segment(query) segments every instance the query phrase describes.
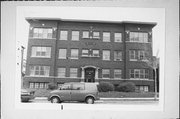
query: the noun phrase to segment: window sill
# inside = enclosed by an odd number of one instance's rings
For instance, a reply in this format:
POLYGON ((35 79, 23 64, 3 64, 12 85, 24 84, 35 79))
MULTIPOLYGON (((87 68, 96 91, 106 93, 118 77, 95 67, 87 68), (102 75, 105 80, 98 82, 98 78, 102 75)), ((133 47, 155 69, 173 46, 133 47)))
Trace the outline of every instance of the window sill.
POLYGON ((37 40, 35 39, 40 40, 46 40, 44 39, 49 40, 55 40, 57 38, 41 38, 31 37, 28 39, 33 39, 37 40))
POLYGON ((48 57, 38 56, 31 56, 31 58, 50 58, 52 57, 48 57))
POLYGON ((83 55, 80 57, 89 58, 99 58, 101 56, 83 56, 83 55))

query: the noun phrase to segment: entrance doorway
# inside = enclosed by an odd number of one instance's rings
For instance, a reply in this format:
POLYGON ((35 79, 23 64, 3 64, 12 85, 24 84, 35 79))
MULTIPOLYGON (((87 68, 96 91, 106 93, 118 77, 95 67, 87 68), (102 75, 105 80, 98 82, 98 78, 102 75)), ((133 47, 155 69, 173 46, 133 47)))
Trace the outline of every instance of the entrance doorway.
POLYGON ((86 68, 85 71, 85 82, 95 82, 95 68, 93 68, 89 67, 91 68, 86 68))

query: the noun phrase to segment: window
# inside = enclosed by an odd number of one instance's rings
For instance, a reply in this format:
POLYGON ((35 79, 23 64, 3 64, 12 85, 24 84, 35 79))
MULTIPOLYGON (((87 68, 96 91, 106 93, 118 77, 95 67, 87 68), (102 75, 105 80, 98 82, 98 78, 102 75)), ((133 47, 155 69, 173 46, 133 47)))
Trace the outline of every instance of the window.
POLYGON ((145 69, 131 69, 130 72, 130 78, 137 79, 148 79, 149 77, 149 70, 145 69))
POLYGON ((99 38, 100 36, 99 32, 93 32, 93 38, 99 38))
POLYGON ((120 33, 115 33, 114 36, 114 42, 122 42, 122 34, 120 33))
POLYGON ((130 49, 129 54, 130 61, 137 61, 136 55, 136 51, 135 50, 131 50, 130 49))
POLYGON ((30 75, 33 76, 49 76, 49 72, 50 68, 49 66, 30 66, 30 75))
POLYGON ((72 31, 72 40, 74 41, 78 41, 79 39, 79 31, 72 31))
POLYGON ((99 50, 93 50, 92 55, 92 56, 97 57, 99 57, 99 50))
POLYGON ((60 40, 67 40, 68 38, 68 31, 66 31, 62 30, 61 32, 60 30, 60 40))
POLYGON ((143 91, 144 92, 148 92, 149 90, 149 86, 136 86, 136 90, 143 91))
POLYGON ((89 31, 83 31, 83 38, 89 38, 89 31))
POLYGON ((59 49, 59 59, 66 59, 67 58, 66 54, 67 56, 67 49, 59 49))
POLYGON ((103 60, 110 60, 110 51, 108 50, 103 50, 103 60))
POLYGON ((63 90, 71 90, 71 84, 66 84, 62 85, 60 89, 63 90))
POLYGON ((87 49, 83 49, 82 52, 82 56, 89 56, 89 50, 87 49))
POLYGON ((136 42, 147 43, 148 41, 148 33, 140 32, 130 32, 130 42, 136 42))
POLYGON ((114 61, 122 61, 122 52, 120 51, 114 51, 114 61))
POLYGON ((37 88, 35 89, 39 88, 44 89, 45 87, 45 89, 49 87, 47 85, 49 84, 46 82, 30 82, 29 84, 29 88, 37 88))
POLYGON ((115 69, 114 72, 114 78, 121 78, 122 74, 122 73, 120 69, 115 69))
POLYGON ((145 56, 146 52, 142 50, 131 50, 130 49, 129 54, 130 61, 143 61, 147 60, 146 55, 145 56))
POLYGON ((71 49, 71 59, 78 59, 78 49, 71 49))
POLYGON ((78 69, 76 68, 70 68, 70 77, 77 77, 78 69))
POLYGON ((78 84, 80 83, 76 84, 72 84, 72 90, 84 90, 85 88, 84 84, 78 84))
POLYGON ((108 32, 103 32, 103 42, 110 42, 110 33, 108 32))
POLYGON ((50 28, 34 28, 33 33, 33 38, 50 38, 48 39, 52 38, 52 29, 50 28))
POLYGON ((102 69, 102 78, 110 78, 110 70, 108 69, 102 69))
POLYGON ((58 68, 58 72, 57 73, 58 77, 66 77, 66 68, 58 68))
POLYGON ((31 57, 37 57, 46 58, 50 58, 51 56, 51 47, 32 47, 31 57))

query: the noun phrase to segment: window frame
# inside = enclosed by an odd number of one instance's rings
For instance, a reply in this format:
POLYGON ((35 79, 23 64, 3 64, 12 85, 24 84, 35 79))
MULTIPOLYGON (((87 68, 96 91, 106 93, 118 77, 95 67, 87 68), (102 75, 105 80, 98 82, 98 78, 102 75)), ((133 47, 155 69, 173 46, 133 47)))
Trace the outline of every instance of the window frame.
POLYGON ((53 39, 53 28, 51 27, 34 27, 33 30, 33 36, 32 37, 35 39, 53 39), (34 36, 35 35, 35 31, 37 28, 37 34, 36 32, 37 36, 34 36), (46 37, 44 37, 44 33, 47 33, 47 37, 46 37), (51 37, 49 37, 48 38, 49 34, 51 34, 51 37), (41 34, 40 31, 40 30, 42 30, 41 34), (47 32, 44 31, 47 30, 47 32), (51 32, 48 31, 51 30, 51 32))
POLYGON ((83 30, 82 33, 82 37, 83 39, 90 38, 90 32, 87 30, 83 30), (84 32, 85 33, 86 31, 87 35, 86 33, 87 36, 85 36, 84 32))
POLYGON ((50 75, 50 66, 46 66, 42 65, 44 66, 40 65, 31 65, 30 68, 30 76, 35 76, 46 77, 50 75), (45 75, 41 75, 42 71, 43 68, 43 74, 45 75), (32 68, 33 68, 33 69, 32 70, 32 68), (36 70, 37 69, 39 70, 36 70), (36 74, 37 73, 39 74, 36 74))
POLYGON ((116 50, 114 51, 114 61, 122 61, 123 56, 122 56, 122 51, 121 50, 116 50), (119 56, 119 53, 120 53, 120 56, 119 56), (115 55, 115 54, 117 54, 115 55), (115 57, 116 56, 116 57, 115 57))
POLYGON ((67 59, 67 49, 66 48, 59 48, 59 56, 58 56, 58 59, 67 59), (64 56, 62 57, 62 54, 60 54, 60 53, 62 53, 62 52, 60 52, 60 51, 63 51, 63 53, 65 53, 65 54, 63 54, 64 56), (65 51, 65 52, 64 52, 65 51))
POLYGON ((148 36, 148 32, 143 31, 137 32, 139 31, 131 31, 129 35, 129 41, 132 42, 145 43, 151 43, 147 40, 149 40, 148 36), (142 35, 144 37, 139 37, 142 35))
POLYGON ((106 42, 111 42, 111 32, 105 31, 104 31, 102 35, 103 37, 103 40, 101 41, 106 42), (109 34, 108 39, 107 41, 107 36, 104 36, 105 34, 109 34), (106 40, 105 41, 105 39, 106 39, 106 40))
POLYGON ((80 35, 80 31, 76 30, 72 30, 71 33, 71 40, 74 41, 79 41, 80 35), (78 36, 77 34, 75 35, 73 35, 73 32, 78 32, 78 36), (74 36, 74 37, 73 38, 73 36, 74 36), (75 37, 76 36, 78 37, 75 37), (75 39, 74 40, 74 38, 75 38, 75 39), (76 38, 77 38, 77 39, 76 40, 76 38))
POLYGON ((66 77, 66 68, 64 67, 58 67, 57 70, 57 77, 62 78, 66 77), (63 68, 63 72, 60 71, 60 68, 62 70, 63 68), (59 75, 62 74, 64 75, 59 75))
POLYGON ((111 56, 111 50, 102 50, 102 60, 106 61, 110 61, 111 59, 110 54, 111 56), (109 54, 108 59, 104 58, 107 56, 103 53, 108 52, 109 52, 109 54))
POLYGON ((102 78, 106 79, 110 79, 110 73, 110 69, 102 69, 102 78), (109 75, 108 77, 105 76, 104 78, 104 75, 109 75), (108 73, 105 72, 108 71, 108 73))
POLYGON ((122 42, 122 33, 120 32, 115 32, 114 35, 114 42, 122 42), (120 34, 120 41, 117 40, 117 38, 116 34, 120 34))
POLYGON ((120 69, 114 69, 114 78, 117 79, 122 79, 122 70, 120 69), (120 74, 116 74, 118 73, 115 71, 120 71, 120 73, 118 72, 120 74), (115 75, 120 75, 120 77, 115 77, 117 76, 115 75))
POLYGON ((51 47, 49 46, 32 46, 31 49, 31 57, 38 58, 51 58, 51 47), (44 52, 43 48, 45 48, 45 54, 47 55, 43 56, 42 52, 43 54, 44 52), (40 55, 37 55, 37 53, 40 53, 40 55), (40 49, 42 50, 39 50, 40 49))
POLYGON ((69 74, 70 72, 69 76, 72 78, 77 78, 78 76, 78 68, 70 68, 69 74), (71 72, 73 71, 71 70, 76 70, 76 72, 71 72), (75 73, 76 75, 77 76, 74 75, 75 73), (73 75, 71 74, 73 73, 73 75))
POLYGON ((70 59, 79 59, 79 49, 76 48, 72 48, 71 50, 70 59), (72 51, 74 51, 72 50, 77 51, 77 57, 74 57, 74 55, 72 55, 72 51))
POLYGON ((67 41, 68 39, 68 30, 62 30, 64 29, 60 30, 60 35, 59 40, 62 40, 63 42, 63 40, 67 41), (63 33, 62 35, 62 32, 66 32, 65 36, 63 33), (64 39, 64 38, 65 38, 66 39, 64 39))

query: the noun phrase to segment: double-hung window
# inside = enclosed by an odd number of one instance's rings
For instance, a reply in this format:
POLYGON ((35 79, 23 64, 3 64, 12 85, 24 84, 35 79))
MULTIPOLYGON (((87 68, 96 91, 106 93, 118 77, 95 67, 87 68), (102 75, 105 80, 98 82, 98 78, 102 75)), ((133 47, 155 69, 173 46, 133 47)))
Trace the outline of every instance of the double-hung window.
POLYGON ((93 50, 92 52, 92 56, 95 57, 99 57, 99 50, 93 50))
POLYGON ((52 28, 34 28, 33 33, 33 38, 44 38, 49 39, 47 38, 51 39, 52 37, 52 28))
POLYGON ((49 76, 50 66, 30 66, 30 75, 33 76, 49 76))
POLYGON ((74 41, 78 41, 79 39, 79 31, 72 31, 72 40, 74 41))
POLYGON ((59 59, 66 59, 67 57, 67 49, 59 49, 59 59))
POLYGON ((71 59, 78 59, 79 52, 78 49, 71 49, 71 59))
POLYGON ((110 50, 103 50, 103 60, 110 60, 110 50))
POLYGON ((66 77, 66 68, 58 68, 57 75, 59 77, 66 77))
POLYGON ((31 57, 37 57, 46 58, 50 58, 51 56, 51 47, 37 47, 33 46, 32 48, 31 57))
POLYGON ((102 69, 102 78, 110 78, 110 69, 102 69))
POLYGON ((122 71, 119 69, 115 69, 114 72, 114 78, 121 78, 122 74, 122 71))
POLYGON ((88 57, 89 55, 89 50, 87 49, 83 49, 82 52, 82 56, 84 56, 88 57))
POLYGON ((70 68, 70 77, 77 77, 78 75, 78 69, 76 68, 70 68))
POLYGON ((122 42, 122 34, 120 33, 114 33, 114 42, 122 42))
POLYGON ((83 31, 83 38, 89 38, 89 31, 83 31))
POLYGON ((100 33, 98 32, 93 32, 93 38, 97 38, 96 39, 100 38, 100 33))
POLYGON ((68 40, 68 31, 64 30, 61 30, 60 33, 60 40, 68 40))
POLYGON ((110 32, 103 32, 103 42, 110 42, 110 32))
POLYGON ((114 51, 114 61, 122 61, 122 51, 114 51))

